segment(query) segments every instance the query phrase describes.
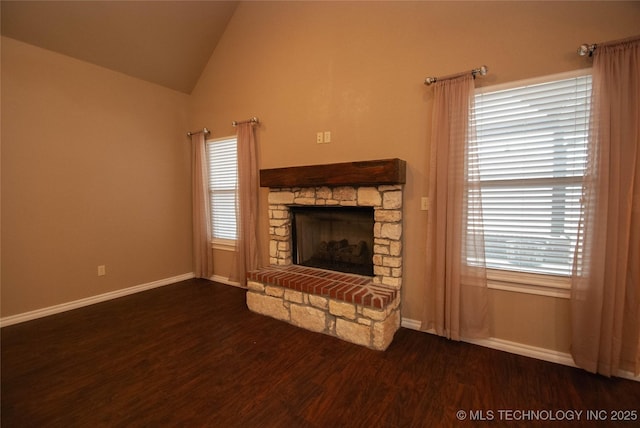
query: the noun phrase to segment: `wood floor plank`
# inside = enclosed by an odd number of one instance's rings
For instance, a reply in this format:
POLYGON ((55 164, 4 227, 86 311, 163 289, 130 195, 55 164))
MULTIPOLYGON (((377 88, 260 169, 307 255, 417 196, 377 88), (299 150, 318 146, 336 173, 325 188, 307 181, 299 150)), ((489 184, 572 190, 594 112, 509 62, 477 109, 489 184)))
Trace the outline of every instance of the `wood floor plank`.
MULTIPOLYGON (((640 383, 621 379, 609 379, 572 368, 445 339, 401 328, 387 351, 377 352, 247 311, 244 290, 200 280, 191 280, 1 329, 1 421, 3 427, 155 427, 162 426, 259 427, 381 427, 486 426, 488 421, 470 421, 470 411, 478 416, 493 413, 492 426, 556 426, 558 421, 521 421, 499 419, 498 410, 629 410, 640 412, 640 383), (463 422, 456 415, 460 409, 468 413, 463 422)), ((611 420, 587 421, 582 413, 583 427, 613 426, 611 420)), ((638 420, 614 425, 637 426, 638 420)))

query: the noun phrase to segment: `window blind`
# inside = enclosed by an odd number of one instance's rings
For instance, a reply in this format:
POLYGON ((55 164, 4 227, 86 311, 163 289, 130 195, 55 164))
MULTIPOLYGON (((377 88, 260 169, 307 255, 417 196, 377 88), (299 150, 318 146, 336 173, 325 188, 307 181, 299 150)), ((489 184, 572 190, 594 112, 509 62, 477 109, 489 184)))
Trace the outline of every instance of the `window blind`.
POLYGON ((208 149, 209 169, 209 188, 212 228, 213 239, 236 240, 237 235, 236 228, 236 196, 237 174, 237 150, 236 137, 210 141, 207 145, 208 149))
MULTIPOLYGON (((468 165, 480 181, 485 241, 485 255, 487 267, 508 270, 557 275, 570 275, 577 234, 583 178, 586 160, 591 88, 591 75, 586 75, 507 89, 476 94, 471 126, 475 127, 476 137, 471 143, 468 155, 468 165)), ((473 219, 468 224, 472 231, 475 223, 473 219)))

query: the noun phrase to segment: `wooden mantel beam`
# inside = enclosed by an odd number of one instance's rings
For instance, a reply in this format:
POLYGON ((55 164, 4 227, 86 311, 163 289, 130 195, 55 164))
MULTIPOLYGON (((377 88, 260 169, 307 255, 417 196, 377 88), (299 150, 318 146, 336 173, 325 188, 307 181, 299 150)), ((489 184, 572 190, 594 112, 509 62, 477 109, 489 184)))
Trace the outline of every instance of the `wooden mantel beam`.
POLYGON ((404 184, 406 180, 406 161, 397 158, 390 159, 352 162, 267 169, 260 170, 260 186, 274 188, 332 186, 340 186, 344 185, 359 186, 404 184))

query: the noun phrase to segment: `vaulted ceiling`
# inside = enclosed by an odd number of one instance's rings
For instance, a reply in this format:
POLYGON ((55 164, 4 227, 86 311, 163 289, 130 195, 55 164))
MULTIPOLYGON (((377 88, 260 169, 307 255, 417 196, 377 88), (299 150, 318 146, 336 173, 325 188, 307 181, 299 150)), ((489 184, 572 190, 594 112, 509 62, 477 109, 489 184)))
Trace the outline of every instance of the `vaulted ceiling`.
POLYGON ((11 1, 1 0, 1 31, 2 35, 114 70, 185 93, 191 92, 221 37, 239 2, 235 1, 11 1))

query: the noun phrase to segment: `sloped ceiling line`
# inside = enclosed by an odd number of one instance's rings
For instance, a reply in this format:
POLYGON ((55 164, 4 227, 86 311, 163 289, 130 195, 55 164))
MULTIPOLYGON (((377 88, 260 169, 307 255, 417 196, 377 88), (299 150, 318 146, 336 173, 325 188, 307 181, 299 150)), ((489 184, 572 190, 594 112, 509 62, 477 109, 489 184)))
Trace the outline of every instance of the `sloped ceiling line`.
POLYGON ((188 94, 192 91, 228 24, 239 2, 235 1, 74 1, 4 1, 0 2, 1 12, 1 31, 2 35, 117 71, 188 94))

